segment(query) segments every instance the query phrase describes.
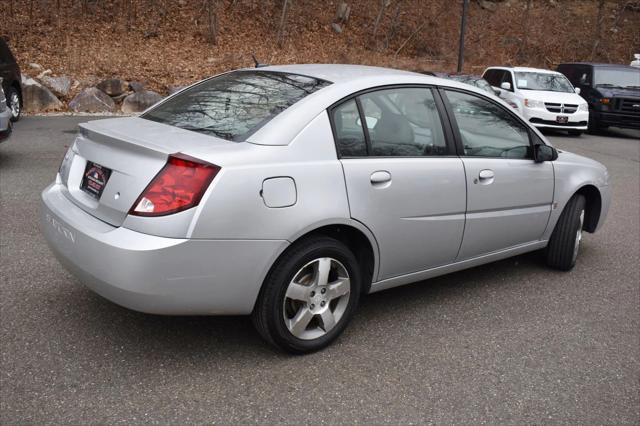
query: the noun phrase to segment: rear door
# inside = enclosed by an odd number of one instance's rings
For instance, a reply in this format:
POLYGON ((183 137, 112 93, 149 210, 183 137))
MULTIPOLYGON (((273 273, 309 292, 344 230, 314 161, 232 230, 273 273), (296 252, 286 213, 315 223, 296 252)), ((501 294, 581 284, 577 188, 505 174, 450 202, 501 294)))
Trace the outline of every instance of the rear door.
POLYGON ((458 259, 463 260, 539 240, 545 230, 553 202, 554 180, 553 166, 550 162, 536 163, 533 159, 533 152, 530 131, 515 114, 489 99, 477 94, 459 90, 447 89, 443 91, 466 172, 467 200, 466 221, 464 236, 458 259))
POLYGON ((436 93, 426 87, 394 87, 370 91, 347 100, 330 110, 338 152, 343 166, 352 217, 367 226, 374 233, 380 249, 380 265, 379 280, 414 272, 453 262, 457 255, 463 235, 466 196, 464 168, 461 159, 456 157, 449 128, 443 126, 437 106, 442 103, 436 93))

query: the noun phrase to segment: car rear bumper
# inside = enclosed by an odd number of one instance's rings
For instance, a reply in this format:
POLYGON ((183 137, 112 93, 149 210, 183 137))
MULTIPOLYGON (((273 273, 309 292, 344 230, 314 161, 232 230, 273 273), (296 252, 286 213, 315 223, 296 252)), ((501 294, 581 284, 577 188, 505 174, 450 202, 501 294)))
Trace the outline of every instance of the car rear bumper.
POLYGON ((624 114, 620 113, 616 113, 593 111, 591 120, 592 119, 596 121, 598 125, 611 126, 625 128, 636 129, 640 129, 640 115, 624 114))
POLYGON ((11 134, 12 130, 12 124, 10 120, 11 116, 11 113, 9 109, 5 107, 5 111, 0 112, 0 142, 4 141, 4 140, 8 139, 11 134))
POLYGON ((149 313, 173 315, 246 314, 251 312, 263 281, 271 265, 289 243, 281 240, 215 240, 166 238, 144 234, 120 227, 113 227, 84 212, 63 195, 60 184, 54 183, 42 192, 41 223, 42 231, 51 249, 62 264, 88 287, 105 298, 130 309, 149 313))
POLYGON ((543 109, 539 109, 523 108, 523 115, 527 121, 537 127, 562 129, 577 130, 586 130, 588 126, 588 119, 589 115, 588 111, 580 111, 570 114, 553 113, 543 109), (568 122, 560 124, 556 120, 557 116, 564 116, 568 117, 568 122))

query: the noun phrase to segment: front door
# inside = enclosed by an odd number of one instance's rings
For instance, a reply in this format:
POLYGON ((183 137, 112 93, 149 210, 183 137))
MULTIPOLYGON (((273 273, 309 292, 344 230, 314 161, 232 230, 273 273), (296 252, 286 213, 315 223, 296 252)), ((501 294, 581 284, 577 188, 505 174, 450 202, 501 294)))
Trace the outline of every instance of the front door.
POLYGON ((496 103, 476 94, 446 89, 445 93, 462 150, 462 159, 466 172, 467 200, 466 223, 463 241, 458 259, 463 260, 532 242, 539 241, 546 228, 553 202, 554 182, 553 166, 550 162, 538 163, 534 162, 530 130, 511 112, 496 103))
POLYGON ((424 87, 401 87, 372 91, 346 101, 331 111, 338 149, 343 167, 352 217, 371 229, 377 240, 380 250, 380 268, 378 280, 406 274, 453 262, 457 255, 463 235, 466 194, 465 175, 462 160, 453 154, 453 146, 448 144, 432 90, 424 87))

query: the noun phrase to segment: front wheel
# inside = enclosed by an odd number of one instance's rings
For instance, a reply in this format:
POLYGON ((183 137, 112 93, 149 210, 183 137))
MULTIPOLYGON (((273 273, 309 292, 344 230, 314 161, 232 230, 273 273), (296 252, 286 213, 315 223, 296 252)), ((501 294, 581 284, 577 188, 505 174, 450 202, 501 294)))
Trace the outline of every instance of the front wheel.
POLYGON ((7 105, 11 112, 11 121, 15 122, 19 120, 21 115, 22 100, 21 96, 19 92, 15 87, 11 87, 7 96, 7 105))
POLYGON ((293 244, 278 260, 265 281, 252 315, 253 323, 263 338, 280 349, 293 353, 306 353, 316 351, 325 347, 338 337, 346 327, 357 307, 360 295, 361 278, 357 261, 352 252, 340 241, 328 237, 318 236, 293 244))
POLYGON ((546 260, 548 265, 554 268, 565 271, 572 269, 575 265, 581 242, 584 223, 586 201, 584 195, 576 194, 569 201, 562 212, 549 241, 546 251, 546 260))

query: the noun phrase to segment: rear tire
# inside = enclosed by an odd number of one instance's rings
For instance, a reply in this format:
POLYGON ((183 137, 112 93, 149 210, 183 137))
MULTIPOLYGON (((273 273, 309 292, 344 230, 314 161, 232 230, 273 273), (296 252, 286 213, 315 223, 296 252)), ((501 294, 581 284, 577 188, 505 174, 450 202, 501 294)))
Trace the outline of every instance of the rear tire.
POLYGON ((546 261, 549 266, 553 268, 565 271, 571 270, 575 265, 582 237, 582 228, 584 223, 584 219, 586 200, 583 195, 576 194, 568 202, 560 216, 553 232, 546 250, 546 261))
POLYGON ((308 238, 294 244, 276 261, 264 283, 252 315, 254 325, 263 338, 273 345, 287 352, 298 354, 307 353, 319 350, 329 345, 343 332, 357 308, 361 290, 361 279, 360 270, 356 258, 346 245, 335 239, 323 236, 317 236, 308 238))

